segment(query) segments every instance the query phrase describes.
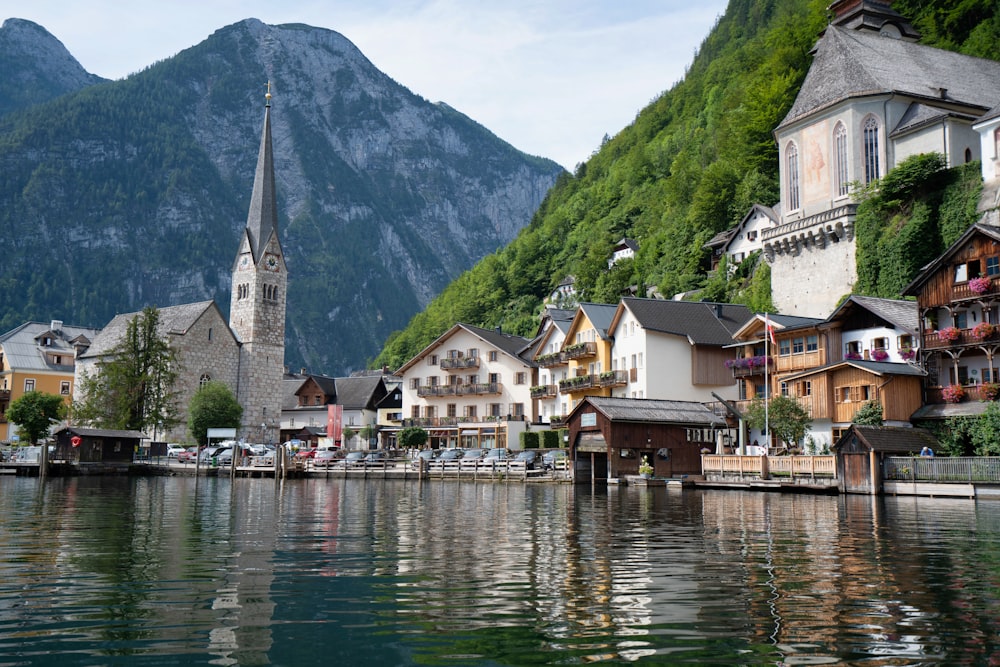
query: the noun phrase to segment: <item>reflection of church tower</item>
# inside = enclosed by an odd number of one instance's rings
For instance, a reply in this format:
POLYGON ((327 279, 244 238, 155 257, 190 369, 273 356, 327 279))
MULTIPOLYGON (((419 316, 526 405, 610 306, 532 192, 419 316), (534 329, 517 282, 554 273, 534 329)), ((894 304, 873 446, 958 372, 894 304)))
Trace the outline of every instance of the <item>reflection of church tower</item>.
POLYGON ((243 418, 247 438, 253 440, 274 441, 277 437, 280 414, 280 401, 284 364, 284 340, 287 276, 285 262, 278 235, 273 159, 270 125, 270 91, 266 96, 264 123, 247 223, 232 271, 232 285, 230 327, 242 344, 238 390, 238 400, 244 409, 243 418))

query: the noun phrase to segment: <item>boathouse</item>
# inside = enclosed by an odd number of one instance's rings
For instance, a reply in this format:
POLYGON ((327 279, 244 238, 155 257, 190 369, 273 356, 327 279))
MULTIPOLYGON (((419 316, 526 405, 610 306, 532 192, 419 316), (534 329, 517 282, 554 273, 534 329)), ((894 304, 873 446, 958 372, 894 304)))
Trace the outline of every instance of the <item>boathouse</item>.
POLYGON ((882 493, 884 460, 888 456, 916 456, 926 446, 934 450, 938 449, 939 443, 929 431, 921 428, 877 426, 853 424, 833 446, 836 457, 837 475, 840 491, 846 493, 878 495, 882 493))
POLYGON ((75 463, 131 463, 138 452, 141 442, 149 439, 142 432, 128 430, 112 430, 76 427, 64 427, 55 433, 56 447, 52 459, 75 463))

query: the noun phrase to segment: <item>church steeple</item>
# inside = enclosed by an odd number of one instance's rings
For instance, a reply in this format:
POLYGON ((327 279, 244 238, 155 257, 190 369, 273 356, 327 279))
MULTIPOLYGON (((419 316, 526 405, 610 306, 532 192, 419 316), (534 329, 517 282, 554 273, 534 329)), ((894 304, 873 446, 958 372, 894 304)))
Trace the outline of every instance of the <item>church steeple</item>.
POLYGON ((259 261, 263 248, 268 242, 272 233, 277 234, 277 206, 275 194, 274 169, 270 122, 271 95, 269 82, 266 97, 264 122, 246 228, 248 233, 254 262, 259 261))

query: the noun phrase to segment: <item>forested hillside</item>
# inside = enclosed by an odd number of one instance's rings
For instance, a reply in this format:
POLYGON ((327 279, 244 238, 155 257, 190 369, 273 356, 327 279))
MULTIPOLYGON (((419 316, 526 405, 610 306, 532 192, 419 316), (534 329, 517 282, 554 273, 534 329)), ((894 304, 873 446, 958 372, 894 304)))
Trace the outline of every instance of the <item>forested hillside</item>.
MULTIPOLYGON (((566 275, 573 275, 582 300, 614 303, 624 288, 634 285, 642 295, 650 286, 667 296, 700 288, 710 298, 744 303, 758 311, 770 306, 768 271, 757 271, 751 280, 708 285, 706 240, 737 223, 754 202, 773 206, 778 200, 778 164, 772 130, 789 110, 810 63, 810 51, 827 20, 825 0, 734 0, 702 45, 685 77, 639 112, 635 121, 608 141, 572 175, 564 175, 549 194, 529 226, 507 247, 490 255, 456 280, 403 330, 391 336, 376 363, 396 368, 457 321, 529 335, 535 331, 543 299, 566 275), (635 258, 606 269, 613 245, 625 236, 641 243, 635 258)), ((1000 15, 993 3, 977 0, 949 0, 932 3, 907 0, 891 4, 923 33, 922 43, 981 57, 1000 59, 1000 15)), ((905 282, 901 276, 886 277, 869 276, 867 285, 874 293, 905 282)), ((881 227, 870 232, 877 246, 881 227)))

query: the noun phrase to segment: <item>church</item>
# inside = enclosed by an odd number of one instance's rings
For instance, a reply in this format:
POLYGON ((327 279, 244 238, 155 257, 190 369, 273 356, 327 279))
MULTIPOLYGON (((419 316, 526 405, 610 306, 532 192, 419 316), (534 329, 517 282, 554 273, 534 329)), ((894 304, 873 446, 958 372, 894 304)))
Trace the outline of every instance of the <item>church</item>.
POLYGON ((907 20, 880 0, 837 0, 830 5, 832 19, 814 47, 814 59, 792 107, 774 131, 779 153, 781 199, 778 223, 761 231, 761 248, 771 268, 772 299, 777 310, 788 315, 826 317, 853 288, 857 278, 854 226, 857 203, 851 192, 855 184, 869 184, 912 155, 934 152, 944 155, 949 167, 982 159, 988 187, 997 153, 991 123, 1000 100, 1000 63, 918 44, 919 34, 907 20))
MULTIPOLYGON (((175 353, 179 371, 176 385, 178 425, 164 432, 148 433, 153 439, 182 442, 190 440, 186 424, 188 404, 199 387, 213 380, 227 384, 243 408, 243 423, 238 436, 254 442, 276 442, 279 436, 284 356, 285 321, 287 289, 287 268, 279 237, 270 119, 271 95, 267 92, 264 120, 249 212, 232 267, 232 293, 228 322, 214 300, 159 308, 159 331, 175 353)), ((122 338, 130 321, 142 313, 135 312, 117 316, 97 334, 89 348, 77 358, 74 387, 79 387, 82 374, 92 374, 122 338)))

